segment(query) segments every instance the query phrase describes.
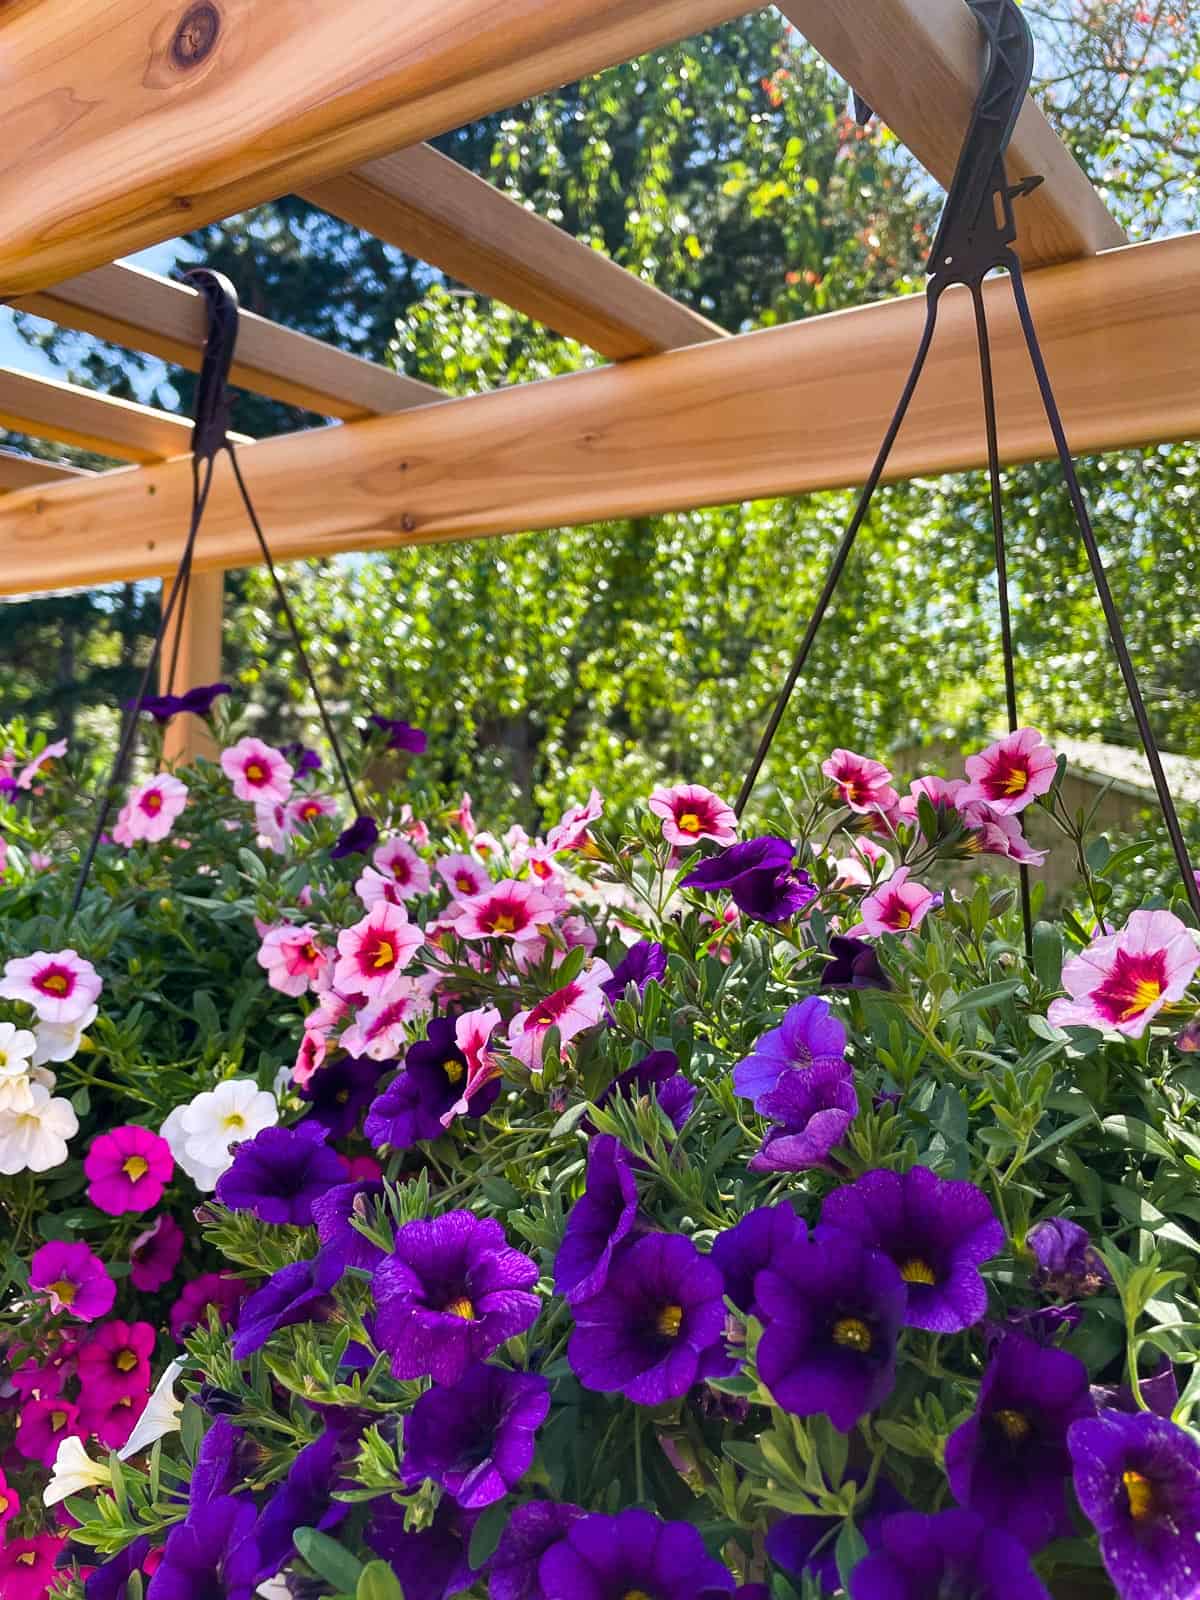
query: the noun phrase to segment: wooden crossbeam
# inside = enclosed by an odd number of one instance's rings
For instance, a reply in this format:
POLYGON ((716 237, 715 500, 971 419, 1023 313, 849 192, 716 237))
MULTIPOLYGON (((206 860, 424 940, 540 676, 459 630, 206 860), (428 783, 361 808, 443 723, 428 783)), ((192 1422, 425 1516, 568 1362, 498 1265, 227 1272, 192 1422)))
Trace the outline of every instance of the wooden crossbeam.
MULTIPOLYGON (((949 186, 979 87, 982 32, 962 0, 853 0, 853 4, 831 4, 829 0, 777 0, 780 10, 862 96, 943 186, 949 186)), ((1061 262, 1122 245, 1126 236, 1035 103, 1027 97, 1006 160, 1012 182, 1036 173, 1046 180, 1039 189, 1019 202, 1019 255, 1028 266, 1061 262)))
POLYGON ((65 464, 48 461, 0 448, 0 492, 7 492, 70 479, 93 476, 84 469, 65 464))
POLYGON ((0 48, 6 92, 0 158, 0 299, 30 292, 407 146, 679 38, 703 31, 750 9, 743 0, 512 0, 482 6, 479 0, 309 0, 301 8, 250 0, 23 0, 0 10, 0 48))
POLYGON ((461 282, 618 361, 722 337, 723 330, 550 223, 432 147, 422 144, 305 188, 305 199, 436 267, 461 282))
MULTIPOLYGON (((860 483, 868 470, 918 341, 924 298, 913 296, 599 369, 374 419, 267 440, 243 451, 245 472, 277 556, 298 558, 574 524, 860 483)), ((1200 233, 1125 248, 1030 275, 1029 291, 1073 450, 1096 452, 1200 435, 1200 233)), ((191 475, 184 461, 7 495, 0 502, 0 592, 16 593, 159 574, 176 560, 187 523, 191 475)), ((982 466, 985 457, 976 345, 969 296, 959 289, 944 296, 938 340, 888 472, 893 479, 982 466)), ((992 326, 1002 457, 1008 464, 1047 456, 1051 443, 1019 332, 1006 279, 985 285, 992 326)), ((227 471, 219 470, 196 555, 198 569, 254 564, 258 552, 227 471)))
MULTIPOLYGON (((437 389, 355 356, 243 309, 240 314, 238 344, 230 379, 235 385, 323 415, 349 420, 434 402, 444 398, 437 389)), ((206 314, 202 297, 194 288, 132 265, 117 263, 95 269, 52 288, 13 300, 17 308, 195 371, 199 368, 206 331, 206 314)))

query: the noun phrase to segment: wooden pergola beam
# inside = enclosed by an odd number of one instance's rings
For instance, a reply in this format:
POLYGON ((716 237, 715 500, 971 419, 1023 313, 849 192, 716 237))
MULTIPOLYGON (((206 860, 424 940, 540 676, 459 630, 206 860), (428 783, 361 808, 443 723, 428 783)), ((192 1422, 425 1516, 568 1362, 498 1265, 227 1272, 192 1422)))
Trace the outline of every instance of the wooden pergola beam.
POLYGON ((9 492, 38 485, 94 476, 85 469, 62 463, 51 462, 0 447, 0 492, 9 492))
MULTIPOLYGON (((982 56, 981 31, 963 0, 853 0, 853 4, 831 4, 829 0, 777 0, 779 8, 801 33, 868 102, 887 125, 944 187, 950 184, 978 90, 982 56)), ((1041 266, 1089 255, 1124 244, 1126 236, 1033 100, 1027 97, 1009 149, 1006 168, 1012 182, 1037 173, 1046 180, 1038 190, 1020 201, 1018 252, 1028 266, 1041 266)))
MULTIPOLYGON (((397 411, 443 399, 443 395, 431 386, 349 354, 323 342, 243 309, 240 314, 237 353, 230 376, 235 385, 323 415, 347 420, 397 411)), ((206 330, 206 314, 202 297, 194 288, 129 264, 115 263, 88 272, 52 288, 13 300, 15 307, 134 350, 140 350, 190 370, 199 370, 206 330)))
MULTIPOLYGON (((916 348, 924 313, 924 297, 913 296, 621 364, 381 418, 267 440, 243 451, 245 473, 278 558, 302 558, 566 525, 857 484, 868 469, 916 348)), ((1073 450, 1084 454, 1200 435, 1200 233, 1134 246, 1030 275, 1029 293, 1073 450)), ((15 494, 0 500, 0 592, 16 593, 161 573, 177 557, 186 526, 191 483, 186 461, 15 494)), ((943 297, 938 340, 888 472, 895 479, 980 467, 986 458, 977 353, 969 296, 956 290, 943 297)), ((1051 443, 1004 278, 987 283, 1003 460, 1014 463, 1050 455, 1051 443)), ((219 471, 195 557, 198 569, 254 564, 257 549, 227 471, 219 471)))
POLYGON ((612 359, 622 360, 723 337, 723 330, 528 209, 429 145, 418 145, 305 188, 304 195, 310 202, 428 263, 483 294, 493 297, 612 359))
POLYGON ((0 299, 33 292, 155 243, 359 165, 677 39, 700 32, 749 10, 744 0, 513 0, 484 5, 474 0, 314 0, 286 8, 253 0, 70 0, 24 0, 0 13, 0 49, 6 92, 0 159, 0 299))

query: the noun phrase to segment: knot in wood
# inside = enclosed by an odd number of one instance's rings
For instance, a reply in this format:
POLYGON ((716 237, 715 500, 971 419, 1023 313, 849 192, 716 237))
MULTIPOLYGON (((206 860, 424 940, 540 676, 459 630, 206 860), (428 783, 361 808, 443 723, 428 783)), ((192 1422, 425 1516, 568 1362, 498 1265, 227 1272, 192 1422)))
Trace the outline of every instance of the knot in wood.
POLYGON ((189 8, 178 25, 171 48, 172 57, 180 67, 192 67, 204 60, 210 53, 216 41, 220 28, 220 15, 216 6, 206 0, 189 8))

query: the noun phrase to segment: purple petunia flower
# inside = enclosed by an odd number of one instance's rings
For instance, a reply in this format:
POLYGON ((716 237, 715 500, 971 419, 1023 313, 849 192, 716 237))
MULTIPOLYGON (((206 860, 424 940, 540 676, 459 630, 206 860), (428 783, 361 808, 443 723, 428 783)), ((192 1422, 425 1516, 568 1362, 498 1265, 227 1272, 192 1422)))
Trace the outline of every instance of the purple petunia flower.
MULTIPOLYGON (((696 1087, 679 1070, 676 1052, 664 1049, 651 1052, 612 1080, 595 1101, 596 1109, 603 1109, 617 1094, 636 1099, 653 1091, 660 1107, 679 1131, 693 1110, 697 1093, 696 1087)), ((593 1125, 586 1118, 581 1125, 587 1131, 594 1131, 593 1125)))
POLYGON ((682 887, 708 892, 728 890, 739 909, 750 919, 775 924, 790 919, 816 898, 817 891, 808 873, 793 866, 795 848, 789 840, 774 835, 766 835, 731 845, 698 865, 682 882, 682 887))
MULTIPOLYGON (((438 1139, 446 1132, 442 1119, 459 1102, 469 1070, 467 1058, 456 1042, 456 1024, 453 1018, 435 1018, 428 1025, 426 1038, 410 1046, 405 1056, 405 1068, 372 1103, 363 1130, 375 1149, 405 1150, 418 1141, 438 1139)), ((479 1118, 494 1104, 501 1086, 497 1077, 483 1084, 468 1100, 466 1115, 479 1118)))
MULTIPOLYGON (((783 1517, 770 1528, 765 1541, 766 1552, 774 1563, 796 1578, 806 1573, 823 1588, 832 1591, 840 1586, 835 1553, 836 1539, 845 1522, 841 1517, 789 1515, 783 1517)), ((908 1504, 889 1482, 881 1478, 877 1482, 869 1504, 856 1510, 855 1516, 858 1528, 870 1550, 878 1546, 883 1519, 910 1509, 908 1504)), ((861 1487, 863 1475, 851 1472, 850 1480, 861 1487)))
POLYGON ((543 1377, 480 1363, 473 1367, 451 1388, 431 1387, 417 1401, 404 1423, 404 1470, 411 1486, 430 1478, 468 1510, 480 1509, 501 1499, 521 1479, 533 1461, 536 1432, 548 1414, 550 1403, 549 1383, 543 1377))
POLYGON ((1002 1525, 1032 1553, 1053 1539, 1071 1532, 1064 1491, 1070 1466, 1066 1440, 1071 1423, 1094 1413, 1085 1366, 1065 1351, 1045 1348, 1016 1332, 1007 1332, 997 1346, 982 1379, 975 1414, 951 1434, 945 1446, 945 1464, 952 1491, 961 1504, 982 1514, 990 1524, 1002 1525))
POLYGON ((258 1516, 253 1498, 248 1495, 223 1495, 189 1507, 187 1519, 169 1532, 162 1559, 149 1585, 146 1600, 252 1600, 258 1577, 259 1556, 254 1535, 258 1516))
POLYGON ((758 1348, 759 1373, 779 1406, 800 1416, 825 1413, 836 1428, 847 1433, 861 1415, 881 1404, 894 1385, 897 1339, 904 1316, 907 1289, 897 1269, 887 1257, 848 1236, 831 1233, 820 1238, 799 1241, 780 1251, 776 1263, 756 1274, 755 1291, 766 1327, 758 1348))
POLYGON ((1085 1229, 1070 1219, 1054 1216, 1037 1223, 1028 1233, 1026 1243, 1037 1263, 1031 1279, 1034 1288, 1064 1300, 1071 1300, 1096 1294, 1112 1283, 1111 1277, 1085 1229))
POLYGON ((367 1202, 384 1194, 383 1181, 361 1179, 333 1186, 312 1203, 312 1217, 322 1246, 329 1246, 347 1268, 372 1271, 384 1257, 385 1252, 353 1226, 351 1219, 355 1214, 366 1218, 368 1214, 367 1202))
POLYGON ((325 1145, 326 1129, 318 1122, 308 1121, 293 1128, 270 1126, 235 1147, 232 1166, 218 1179, 215 1198, 231 1210, 247 1210, 267 1223, 309 1226, 313 1202, 333 1186, 344 1180, 345 1170, 338 1155, 325 1145))
POLYGON ((821 1065, 804 1071, 785 1074, 778 1087, 762 1098, 761 1112, 780 1125, 768 1130, 762 1148, 748 1162, 749 1171, 799 1171, 828 1164, 830 1152, 841 1141, 858 1111, 857 1095, 846 1065, 821 1065))
POLYGON ((149 695, 127 703, 125 708, 148 714, 163 725, 178 713, 187 712, 201 716, 209 715, 217 698, 232 693, 232 686, 226 683, 220 682, 212 684, 194 687, 181 695, 149 695))
POLYGON ((1082 1510, 1097 1529, 1104 1563, 1121 1600, 1189 1600, 1200 1592, 1200 1445, 1193 1436, 1163 1417, 1141 1412, 1128 1414, 1106 1410, 1098 1418, 1078 1421, 1069 1429, 1068 1444, 1074 1468, 1074 1487, 1082 1510))
POLYGON ((622 999, 629 984, 635 984, 639 995, 643 993, 651 979, 660 983, 666 974, 667 960, 665 947, 660 943, 644 940, 634 944, 613 971, 611 977, 599 986, 611 1003, 622 999))
POLYGON ((847 1077, 851 1070, 845 1058, 846 1035, 844 1027, 825 1001, 817 996, 810 996, 802 1002, 789 1008, 778 1027, 762 1034, 749 1055, 737 1063, 733 1070, 733 1088, 740 1097, 751 1100, 761 1113, 764 1097, 779 1086, 788 1075, 816 1067, 837 1068, 847 1077))
POLYGON ((354 1130, 361 1112, 374 1098, 376 1084, 385 1064, 366 1057, 343 1056, 334 1061, 323 1063, 299 1089, 299 1097, 310 1104, 307 1121, 321 1125, 331 1139, 345 1138, 354 1130))
POLYGON ((655 1600, 714 1600, 733 1593, 734 1579, 724 1566, 709 1557, 699 1532, 690 1523, 664 1522, 644 1510, 630 1509, 611 1516, 590 1513, 571 1524, 565 1539, 550 1548, 539 1563, 539 1577, 547 1600, 628 1600, 629 1596, 653 1596, 655 1600))
POLYGON ((533 1324, 540 1308, 533 1290, 539 1276, 536 1262, 508 1245, 499 1223, 458 1210, 433 1219, 415 1219, 397 1230, 394 1254, 380 1262, 372 1279, 377 1308, 376 1343, 392 1356, 392 1373, 399 1380, 429 1375, 442 1384, 459 1383, 469 1367, 533 1324))
POLYGON ((805 1224, 787 1203, 752 1210, 732 1228, 716 1236, 709 1257, 723 1274, 725 1294, 744 1314, 761 1318, 755 1293, 755 1280, 760 1271, 774 1267, 791 1245, 805 1243, 807 1236, 805 1224))
POLYGON ((323 1321, 335 1307, 331 1292, 346 1267, 334 1250, 322 1249, 315 1258, 290 1264, 273 1274, 266 1284, 247 1299, 240 1310, 233 1346, 234 1357, 240 1360, 262 1347, 275 1331, 297 1323, 323 1321))
MULTIPOLYGON (((367 719, 372 726, 386 734, 385 747, 390 750, 405 751, 416 754, 423 753, 427 747, 427 737, 424 732, 405 721, 386 717, 380 714, 373 714, 367 719)), ((371 736, 368 729, 367 736, 371 736)))
POLYGON ((489 1600, 548 1600, 539 1575, 539 1563, 546 1552, 565 1538, 569 1528, 585 1513, 576 1504, 534 1501, 515 1508, 497 1547, 489 1569, 489 1600))
POLYGON ((720 1342, 725 1322, 722 1273, 684 1236, 656 1233, 624 1246, 612 1265, 602 1290, 574 1306, 576 1326, 568 1343, 568 1360, 584 1388, 621 1393, 639 1404, 654 1405, 684 1394, 709 1368, 715 1356, 725 1357, 720 1342))
POLYGON ((477 1573, 468 1560, 471 1535, 479 1514, 466 1512, 448 1497, 442 1498, 430 1526, 419 1532, 405 1532, 405 1507, 389 1499, 374 1501, 366 1535, 367 1546, 390 1564, 400 1583, 406 1600, 447 1600, 469 1588, 477 1573))
POLYGON ((879 1528, 878 1547, 855 1567, 850 1586, 851 1600, 936 1600, 1051 1600, 1051 1595, 1030 1566, 1028 1552, 1003 1529, 988 1526, 978 1514, 951 1508, 930 1516, 907 1511, 884 1519, 879 1528))
POLYGON ((320 771, 323 765, 321 756, 318 752, 298 741, 293 741, 280 747, 280 752, 292 766, 297 776, 310 771, 320 771))
POLYGON ((977 1268, 1003 1248, 1005 1232, 984 1192, 968 1182, 945 1180, 921 1165, 902 1175, 886 1169, 868 1172, 851 1185, 832 1191, 824 1200, 820 1222, 854 1236, 893 1259, 907 1285, 906 1325, 937 1333, 957 1333, 979 1321, 986 1312, 987 1290, 977 1268))
POLYGON ((85 1600, 126 1600, 128 1580, 135 1571, 139 1573, 150 1549, 149 1536, 139 1535, 117 1553, 94 1568, 83 1584, 85 1600))
POLYGON ((344 858, 357 854, 365 854, 378 842, 379 830, 376 820, 372 816, 359 814, 348 827, 341 832, 329 852, 330 858, 335 860, 344 858))
POLYGON ((333 1498, 333 1491, 339 1487, 339 1470, 347 1452, 345 1439, 336 1431, 329 1430, 296 1454, 283 1483, 277 1486, 261 1515, 255 1535, 259 1551, 261 1572, 269 1578, 279 1571, 292 1552, 294 1530, 298 1527, 311 1527, 326 1531, 341 1522, 349 1512, 351 1506, 333 1498))
POLYGON ((597 1293, 604 1287, 613 1252, 633 1229, 637 1206, 637 1192, 630 1155, 613 1135, 596 1136, 589 1145, 585 1191, 570 1210, 564 1235, 555 1260, 555 1291, 574 1303, 597 1293))
POLYGON ((820 988, 849 988, 890 990, 892 986, 879 961, 875 947, 863 940, 845 935, 835 935, 830 938, 829 949, 833 958, 821 973, 820 988))
POLYGON ((1179 1401, 1180 1393, 1174 1365, 1164 1353, 1156 1372, 1148 1376, 1139 1378, 1138 1387, 1141 1403, 1135 1400, 1132 1388, 1127 1381, 1118 1385, 1091 1385, 1091 1394, 1097 1409, 1133 1413, 1144 1409, 1161 1417, 1172 1418, 1179 1401))

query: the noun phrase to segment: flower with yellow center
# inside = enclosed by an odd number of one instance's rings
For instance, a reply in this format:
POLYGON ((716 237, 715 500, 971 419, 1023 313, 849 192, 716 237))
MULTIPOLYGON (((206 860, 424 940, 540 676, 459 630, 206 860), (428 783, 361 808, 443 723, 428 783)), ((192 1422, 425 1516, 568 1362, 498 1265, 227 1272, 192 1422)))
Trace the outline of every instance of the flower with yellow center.
POLYGON ((905 1261, 900 1267, 901 1276, 906 1282, 931 1286, 937 1284, 937 1276, 933 1269, 928 1262, 920 1258, 912 1258, 905 1261))
POLYGON ((1011 1443, 1020 1443, 1027 1439, 1032 1431, 1032 1427, 1028 1418, 1023 1412, 1009 1408, 1001 1408, 992 1413, 992 1420, 1011 1443))
POLYGON ((687 812, 680 815, 677 821, 677 825, 681 831, 691 834, 700 834, 702 827, 701 819, 696 812, 687 812))
POLYGON ((683 1311, 681 1306, 677 1304, 668 1304, 659 1311, 656 1320, 656 1326, 659 1333, 667 1338, 677 1338, 681 1330, 683 1319, 683 1311))
POLYGON ((149 1170, 149 1164, 142 1155, 134 1154, 126 1158, 122 1165, 121 1171, 134 1182, 138 1182, 149 1170))
POLYGON ((447 1303, 443 1309, 444 1314, 456 1317, 465 1321, 476 1321, 476 1312, 472 1301, 464 1295, 456 1298, 447 1303))
POLYGON ((1133 1470, 1127 1470, 1122 1475, 1122 1483, 1125 1490, 1129 1511, 1135 1521, 1143 1521, 1153 1515, 1157 1509, 1155 1485, 1143 1475, 1133 1470))
POLYGON ((872 1337, 870 1329, 863 1320, 853 1317, 839 1318, 833 1325, 832 1334, 835 1343, 843 1348, 850 1349, 863 1354, 869 1353, 872 1347, 872 1337))

